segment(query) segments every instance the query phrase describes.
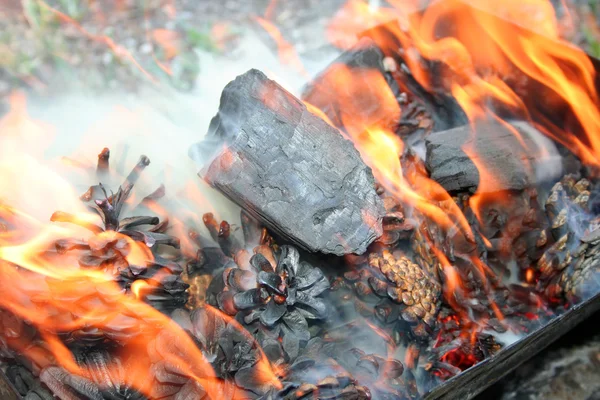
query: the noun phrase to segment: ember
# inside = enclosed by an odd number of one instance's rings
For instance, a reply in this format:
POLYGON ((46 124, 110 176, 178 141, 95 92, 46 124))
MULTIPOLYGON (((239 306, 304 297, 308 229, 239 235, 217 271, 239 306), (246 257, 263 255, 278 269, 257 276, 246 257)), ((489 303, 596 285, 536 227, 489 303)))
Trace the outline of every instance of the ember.
MULTIPOLYGON (((0 125, 0 164, 2 201, 0 205, 0 351, 3 373, 19 394, 29 400, 59 399, 413 399, 438 394, 470 374, 489 376, 494 360, 507 360, 521 343, 539 343, 564 318, 585 314, 583 306, 597 307, 600 271, 600 162, 598 80, 590 57, 559 40, 552 6, 544 0, 528 0, 540 23, 515 0, 503 3, 504 17, 518 15, 521 21, 540 28, 532 33, 486 11, 485 1, 440 0, 421 12, 390 0, 391 7, 369 8, 361 1, 351 0, 331 23, 327 34, 346 51, 306 86, 301 100, 254 68, 227 84, 207 135, 189 150, 191 157, 203 163, 202 178, 242 208, 239 220, 224 220, 216 208, 193 195, 194 209, 183 215, 165 184, 143 197, 137 193, 151 160, 142 155, 118 187, 110 188, 116 177, 110 149, 104 148, 91 168, 69 158, 67 165, 91 172, 92 186, 83 194, 18 141, 34 139, 44 128, 28 119, 22 97, 14 96, 11 112, 0 125), (42 198, 58 208, 40 218, 42 198), (379 25, 356 28, 356 21, 375 22, 379 25), (359 36, 349 44, 349 31, 359 36)), ((285 63, 306 73, 296 53, 272 21, 256 19, 276 40, 285 63)), ((489 383, 457 390, 472 397, 489 383)))

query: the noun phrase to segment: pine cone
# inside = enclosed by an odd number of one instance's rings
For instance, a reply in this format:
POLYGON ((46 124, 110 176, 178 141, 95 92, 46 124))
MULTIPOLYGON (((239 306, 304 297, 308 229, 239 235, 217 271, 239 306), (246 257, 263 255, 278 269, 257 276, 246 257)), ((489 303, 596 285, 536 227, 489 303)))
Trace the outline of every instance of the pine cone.
POLYGON ((383 234, 376 242, 388 246, 394 246, 401 240, 408 239, 411 235, 414 228, 413 222, 405 218, 404 207, 392 196, 388 195, 382 187, 378 185, 377 192, 380 196, 382 198, 386 213, 382 220, 383 234))
MULTIPOLYGON (((55 255, 50 251, 46 255, 50 257, 57 256, 70 252, 77 252, 79 264, 83 268, 98 269, 110 272, 124 289, 130 290, 136 280, 144 280, 146 284, 139 294, 142 299, 166 314, 186 303, 187 297, 186 290, 188 286, 180 277, 182 269, 177 263, 163 259, 156 252, 157 245, 166 245, 179 248, 179 240, 164 233, 168 226, 168 221, 161 222, 157 216, 142 216, 122 217, 122 211, 140 174, 150 161, 143 155, 114 196, 108 196, 102 185, 91 187, 82 197, 83 201, 92 201, 90 207, 102 218, 103 226, 86 222, 68 213, 56 211, 50 219, 55 222, 64 222, 76 224, 91 231, 95 234, 87 240, 62 239, 55 242, 55 255), (125 236, 154 252, 154 260, 143 266, 130 265, 127 259, 132 247, 125 236), (150 230, 145 228, 154 225, 150 230), (104 198, 97 198, 100 194, 104 198)), ((162 186, 143 200, 138 207, 142 207, 152 203, 164 196, 164 187, 162 186)), ((108 167, 108 148, 99 154, 98 173, 104 173, 108 167)))
POLYGON ((359 385, 350 377, 346 375, 329 376, 312 383, 304 383, 300 384, 295 382, 286 384, 283 389, 277 391, 273 391, 260 398, 260 400, 290 400, 313 399, 320 399, 343 400, 349 399, 356 400, 369 400, 372 398, 368 389, 359 385))
POLYGON ((586 299, 596 292, 599 286, 598 279, 600 276, 600 237, 593 240, 587 241, 590 235, 586 235, 581 239, 586 241, 581 243, 575 250, 571 251, 565 248, 562 249, 566 255, 564 260, 558 266, 558 268, 564 267, 559 273, 555 275, 544 284, 546 296, 551 299, 563 299, 573 304, 586 299))
POLYGON ((56 366, 46 368, 45 372, 42 372, 41 376, 48 375, 58 379, 66 373, 67 378, 60 379, 61 383, 67 386, 72 390, 87 398, 110 399, 145 400, 147 397, 141 392, 133 388, 130 381, 131 375, 134 370, 132 360, 126 360, 114 353, 106 350, 94 350, 84 349, 74 353, 76 363, 91 374, 87 378, 68 373, 61 368, 56 366))
POLYGON ((217 303, 220 309, 232 316, 242 312, 244 322, 252 332, 259 330, 266 336, 272 338, 282 338, 283 349, 290 360, 297 356, 300 344, 310 339, 309 320, 321 320, 326 318, 329 312, 328 306, 319 296, 329 288, 329 282, 320 270, 305 262, 300 262, 300 255, 293 246, 282 246, 278 254, 260 245, 256 253, 251 257, 248 270, 237 267, 227 268, 223 274, 224 290, 217 295, 217 303))
POLYGON ((393 255, 389 250, 385 250, 381 253, 369 253, 369 266, 356 271, 350 271, 344 274, 346 282, 352 286, 359 299, 356 305, 362 315, 373 315, 386 324, 394 324, 399 321, 409 325, 414 336, 423 339, 428 338, 436 326, 436 318, 440 305, 441 286, 437 279, 425 271, 418 265, 401 255, 393 255))
POLYGON ((212 241, 204 237, 196 230, 190 229, 188 235, 192 242, 199 246, 195 256, 188 259, 183 277, 186 283, 190 285, 187 308, 191 310, 203 306, 206 300, 205 295, 209 295, 208 303, 215 305, 216 301, 215 295, 223 289, 222 280, 213 280, 212 275, 223 271, 226 266, 232 266, 243 265, 244 269, 248 269, 251 256, 247 250, 257 246, 263 246, 272 248, 272 239, 265 228, 261 228, 258 223, 242 209, 240 217, 244 239, 243 245, 239 243, 231 231, 231 227, 227 221, 217 222, 212 213, 203 214, 203 222, 210 234, 212 241), (215 288, 209 289, 211 282, 215 288))
MULTIPOLYGON (((217 310, 208 306, 195 309, 191 314, 184 310, 178 310, 171 317, 188 332, 211 365, 217 379, 210 384, 218 387, 220 398, 242 398, 253 399, 262 395, 272 388, 272 382, 266 381, 265 369, 256 365, 260 362, 266 362, 263 354, 269 351, 268 346, 260 349, 256 341, 249 333, 244 331, 239 322, 232 319, 227 319, 217 310)), ((166 330, 148 343, 148 351, 153 364, 152 398, 185 399, 191 398, 196 399, 210 398, 204 388, 195 381, 181 373, 179 366, 171 364, 163 352, 173 347, 174 337, 166 330)))
POLYGON ((388 359, 372 354, 366 354, 360 349, 354 348, 339 355, 341 365, 363 386, 369 388, 372 398, 377 399, 415 399, 419 397, 415 378, 412 375, 409 370, 405 370, 403 365, 400 361, 393 359, 388 359))
POLYGON ((11 382, 19 393, 19 394, 23 396, 25 400, 51 400, 55 398, 48 387, 41 382, 28 370, 24 367, 19 365, 9 365, 6 370, 6 376, 11 382))
POLYGON ((338 348, 336 342, 326 341, 319 337, 311 339, 301 351, 300 355, 292 362, 282 366, 283 377, 281 389, 272 388, 260 400, 296 400, 313 398, 318 399, 344 399, 367 400, 373 398, 368 388, 359 385, 349 372, 337 361, 336 357, 343 353, 342 348, 338 348))
MULTIPOLYGON (((87 250, 91 253, 80 262, 85 266, 93 267, 112 262, 121 263, 118 253, 123 247, 115 246, 114 237, 99 235, 104 232, 116 232, 129 237, 135 241, 141 242, 152 249, 161 244, 179 248, 179 240, 163 233, 169 225, 167 221, 160 222, 160 218, 153 216, 139 216, 123 217, 121 213, 141 172, 150 162, 146 156, 142 156, 123 184, 119 188, 116 194, 109 196, 102 185, 90 188, 82 197, 86 202, 93 202, 88 206, 101 217, 103 225, 99 226, 82 220, 71 214, 60 211, 54 213, 50 221, 73 223, 89 230, 95 235, 96 241, 92 243, 73 241, 59 242, 57 250, 67 251, 72 249, 87 250), (103 252, 105 247, 114 251, 107 254, 103 252), (154 225, 154 228, 144 229, 150 225, 154 225)), ((162 186, 141 201, 138 207, 142 207, 159 199, 164 196, 164 187, 162 186)))
MULTIPOLYGON (((242 210, 241 218, 245 244, 240 244, 232 234, 230 226, 226 221, 218 223, 212 214, 204 214, 203 220, 213 240, 219 247, 211 246, 207 239, 194 232, 191 236, 200 246, 196 259, 191 264, 197 271, 203 269, 213 272, 213 277, 206 291, 206 302, 239 319, 251 333, 260 338, 258 343, 264 347, 264 341, 281 343, 282 352, 289 361, 297 356, 300 344, 310 339, 309 321, 325 319, 330 309, 319 296, 329 288, 329 282, 320 270, 301 260, 299 253, 293 246, 278 247, 265 229, 261 227, 242 210), (248 249, 254 246, 252 257, 248 249)), ((193 273, 187 276, 194 278, 193 273)), ((203 275, 197 272, 197 276, 203 275)))
POLYGON ((550 301, 560 303, 566 300, 570 302, 577 302, 586 297, 587 287, 591 285, 597 286, 594 280, 600 270, 599 264, 600 238, 595 232, 596 224, 589 221, 590 182, 586 179, 576 180, 572 175, 567 175, 559 182, 554 185, 546 202, 546 213, 551 222, 552 237, 554 241, 536 264, 536 273, 539 279, 538 284, 538 289, 543 290, 550 301))

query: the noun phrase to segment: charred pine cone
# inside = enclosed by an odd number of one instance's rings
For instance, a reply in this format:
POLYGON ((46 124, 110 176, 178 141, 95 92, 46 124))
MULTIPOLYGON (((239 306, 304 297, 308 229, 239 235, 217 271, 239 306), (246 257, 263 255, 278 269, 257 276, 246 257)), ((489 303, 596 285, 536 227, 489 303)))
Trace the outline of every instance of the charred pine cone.
POLYGON ((186 283, 190 285, 187 308, 192 310, 203 305, 207 294, 209 304, 216 304, 216 294, 223 289, 222 280, 212 280, 212 275, 216 273, 220 273, 227 267, 242 266, 243 269, 249 269, 249 261, 251 257, 248 249, 255 248, 255 252, 262 251, 267 255, 267 249, 278 249, 272 238, 264 227, 242 210, 240 215, 244 244, 240 243, 235 236, 232 228, 226 220, 218 223, 212 213, 203 214, 203 222, 212 239, 204 238, 196 229, 190 229, 188 236, 198 247, 196 254, 188 259, 183 277, 186 283), (211 282, 219 288, 208 289, 211 282))
POLYGON ((320 295, 330 287, 329 282, 320 269, 300 260, 300 256, 297 249, 291 246, 282 246, 277 253, 263 246, 252 256, 246 269, 237 266, 224 270, 222 278, 225 289, 216 296, 218 307, 231 316, 241 313, 244 322, 252 333, 260 332, 265 338, 282 339, 283 350, 290 360, 297 356, 301 343, 308 341, 311 336, 308 321, 325 319, 329 312, 329 308, 320 295))
MULTIPOLYGON (((149 248, 154 249, 156 245, 162 244, 179 248, 179 239, 162 233, 168 228, 168 221, 161 221, 157 216, 138 216, 122 217, 122 211, 140 174, 151 161, 145 156, 141 156, 139 161, 119 188, 117 192, 109 196, 102 184, 90 188, 81 198, 88 203, 89 208, 101 217, 102 222, 101 226, 80 219, 73 215, 66 212, 58 211, 52 215, 51 222, 63 222, 75 224, 91 231, 96 237, 105 232, 116 232, 144 244, 149 248), (148 225, 155 227, 147 229, 148 225)), ((112 244, 110 240, 103 240, 95 246, 90 245, 84 242, 66 241, 57 243, 57 251, 66 251, 75 248, 82 248, 90 251, 89 256, 81 261, 83 267, 98 267, 104 264, 118 264, 122 262, 115 252, 102 253, 103 248, 112 244)), ((141 208, 154 202, 164 196, 164 187, 162 186, 141 201, 138 207, 141 208)))
MULTIPOLYGON (((210 362, 216 379, 210 381, 212 390, 218 390, 218 398, 234 398, 255 399, 271 389, 272 383, 265 379, 265 367, 258 367, 258 362, 266 362, 262 352, 269 352, 268 344, 261 350, 253 337, 241 327, 240 323, 231 318, 227 318, 219 311, 209 306, 197 308, 191 314, 186 310, 178 310, 171 316, 195 341, 206 360, 210 362)), ((208 391, 197 381, 186 375, 179 365, 173 364, 172 358, 167 357, 168 353, 178 352, 176 338, 169 330, 165 330, 148 343, 148 353, 153 364, 150 388, 151 398, 162 399, 203 399, 213 398, 216 394, 208 391)))
POLYGON ((361 349, 353 348, 339 356, 341 365, 364 387, 368 387, 373 399, 393 400, 400 399, 414 399, 419 398, 415 379, 410 370, 405 370, 403 365, 400 361, 393 359, 388 359, 372 354, 365 354, 361 349))
POLYGON ((409 325, 414 336, 423 339, 428 338, 436 326, 436 318, 440 305, 441 286, 437 279, 407 258, 401 255, 395 255, 385 249, 381 254, 372 252, 369 256, 369 267, 345 273, 345 279, 353 288, 358 297, 357 307, 361 313, 374 316, 386 324, 394 324, 401 321, 403 325, 409 325))
MULTIPOLYGON (((54 249, 47 252, 45 256, 61 258, 63 254, 77 254, 79 265, 83 268, 105 271, 114 276, 119 284, 126 290, 130 291, 134 282, 143 279, 147 284, 139 294, 146 302, 161 311, 168 313, 184 304, 187 300, 186 290, 188 286, 180 277, 182 270, 181 266, 175 262, 164 259, 156 251, 158 244, 179 248, 179 240, 164 233, 168 227, 168 221, 161 221, 155 216, 138 216, 122 217, 123 210, 134 186, 144 168, 149 164, 149 159, 143 155, 115 194, 108 196, 102 185, 91 187, 82 198, 93 203, 88 206, 101 217, 102 222, 101 226, 85 221, 71 214, 63 212, 56 212, 51 216, 51 221, 71 223, 81 226, 91 231, 93 235, 88 240, 70 239, 62 239, 55 242, 54 249), (153 260, 149 260, 145 265, 131 265, 128 260, 134 244, 127 238, 153 253, 153 260)), ((145 198, 133 212, 155 202, 165 194, 163 186, 145 198)), ((106 151, 99 155, 99 171, 107 165, 101 163, 108 160, 106 151)))
POLYGON ((600 271, 600 237, 596 221, 590 221, 590 195, 591 185, 587 179, 576 180, 573 176, 567 175, 559 182, 554 185, 549 195, 545 206, 547 215, 551 223, 552 243, 537 263, 535 270, 538 279, 538 289, 543 290, 550 301, 560 303, 564 300, 571 302, 578 302, 589 294, 589 286, 596 288, 598 284, 596 280, 600 271))
POLYGON ((133 389, 129 379, 133 364, 126 362, 119 356, 108 351, 100 350, 83 350, 74 354, 77 362, 80 367, 88 372, 88 376, 82 376, 71 373, 59 366, 47 366, 40 372, 40 380, 49 387, 58 398, 76 399, 83 398, 97 400, 144 400, 148 398, 140 391, 133 389))
POLYGON ((6 370, 6 376, 11 382, 19 393, 22 396, 27 400, 53 400, 54 396, 48 387, 41 382, 28 370, 24 367, 19 365, 10 365, 6 370))
POLYGON ((354 400, 371 400, 372 397, 368 389, 357 384, 355 380, 345 373, 344 375, 335 376, 328 376, 310 383, 306 382, 301 384, 296 382, 292 382, 286 383, 282 389, 278 391, 274 390, 259 399, 261 400, 287 400, 320 399, 343 400, 351 399, 354 400))
POLYGON ((312 399, 343 399, 370 400, 372 396, 368 388, 360 385, 352 376, 335 358, 343 352, 337 347, 335 342, 326 341, 319 337, 315 337, 310 340, 302 350, 300 355, 292 362, 282 366, 283 377, 282 382, 282 389, 272 388, 260 400, 289 400, 312 399))
POLYGON ((300 260, 300 255, 297 249, 291 246, 278 247, 265 229, 261 227, 243 211, 241 217, 244 242, 242 246, 233 235, 229 224, 225 221, 218 223, 212 214, 204 214, 203 220, 211 236, 219 244, 218 248, 211 247, 206 240, 195 233, 193 235, 201 248, 197 256, 200 265, 207 266, 213 271, 213 278, 206 292, 206 302, 239 319, 249 331, 259 338, 259 343, 274 340, 282 345, 282 352, 287 360, 295 358, 298 353, 300 344, 310 339, 309 321, 326 319, 329 309, 323 299, 319 296, 329 288, 329 282, 320 269, 300 260), (247 251, 253 247, 254 255, 247 251))
POLYGON ((393 246, 401 240, 408 239, 411 235, 414 228, 413 222, 405 217, 404 208, 394 197, 387 194, 384 188, 380 186, 377 187, 377 192, 380 196, 382 198, 386 213, 382 220, 383 234, 380 238, 377 239, 377 242, 386 246, 393 246))

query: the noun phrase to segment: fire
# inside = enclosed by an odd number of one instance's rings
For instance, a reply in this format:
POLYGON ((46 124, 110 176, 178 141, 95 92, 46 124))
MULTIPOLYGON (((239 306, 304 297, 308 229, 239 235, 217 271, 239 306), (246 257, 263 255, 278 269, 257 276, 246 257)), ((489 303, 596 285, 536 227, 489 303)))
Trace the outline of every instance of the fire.
MULTIPOLYGON (((31 360, 38 369, 54 364, 88 379, 92 373, 75 360, 71 346, 87 334, 102 332, 101 341, 119 341, 121 354, 134 360, 127 372, 131 385, 151 397, 147 382, 153 363, 147 354, 149 341, 176 372, 199 383, 211 398, 220 398, 220 380, 204 352, 183 328, 144 301, 169 274, 166 268, 158 270, 151 279, 136 279, 126 288, 117 283, 120 265, 104 265, 98 269, 84 268, 74 255, 56 244, 83 241, 94 252, 109 243, 122 243, 126 262, 144 271, 158 260, 153 244, 143 244, 118 231, 118 226, 99 227, 99 218, 84 207, 77 192, 54 167, 42 161, 45 148, 52 140, 52 130, 28 117, 23 94, 13 94, 10 114, 0 122, 0 191, 3 197, 0 203, 0 308, 9 311, 21 324, 7 330, 8 344, 31 360), (34 342, 18 332, 25 326, 33 326, 44 343, 34 342), (70 211, 51 213, 58 208, 70 211)), ((508 119, 524 120, 578 156, 588 166, 600 168, 600 114, 595 71, 590 59, 580 50, 562 42, 553 7, 548 0, 507 0, 491 9, 485 0, 440 0, 418 13, 416 1, 388 0, 389 7, 375 7, 362 0, 349 0, 330 22, 326 33, 333 44, 346 50, 357 43, 356 35, 378 24, 386 26, 367 32, 394 65, 398 65, 430 94, 441 92, 451 95, 469 119, 475 139, 482 124, 493 120, 508 130, 520 145, 510 151, 523 156, 523 169, 532 174, 535 167, 527 163, 525 154, 547 157, 543 149, 532 149, 508 119), (515 20, 534 32, 509 24, 515 20), (556 111, 556 118, 546 117, 547 110, 556 111)), ((474 140, 461 148, 479 171, 478 191, 463 202, 429 177, 424 164, 397 130, 406 107, 389 83, 394 76, 378 66, 356 68, 340 63, 329 68, 311 90, 323 92, 324 98, 309 96, 305 106, 352 141, 382 187, 402 205, 418 227, 432 224, 442 232, 443 240, 422 234, 435 262, 431 272, 443 282, 442 300, 455 313, 444 318, 454 321, 466 346, 446 351, 440 360, 464 370, 480 361, 473 351, 487 322, 494 319, 507 328, 503 305, 491 295, 498 278, 494 269, 474 253, 455 257, 440 241, 457 239, 462 244, 491 248, 493 240, 470 226, 473 218, 483 225, 489 206, 510 207, 512 199, 506 191, 500 191, 502 176, 480 156, 474 140), (480 298, 468 298, 472 290, 468 276, 479 285, 480 298), (474 306, 482 298, 486 300, 484 312, 474 306)), ((207 305, 205 310, 228 323, 258 346, 259 359, 254 367, 261 382, 281 390, 285 366, 272 365, 252 335, 233 318, 207 305)), ((297 52, 271 20, 278 1, 272 0, 264 16, 254 20, 276 41, 281 62, 308 77, 297 52)), ((89 33, 75 21, 41 1, 41 5, 91 40, 102 42, 117 55, 137 66, 152 83, 156 81, 125 49, 110 38, 89 33)), ((182 211, 172 222, 172 231, 183 240, 180 255, 194 256, 197 236, 186 220, 201 224, 199 213, 182 211)), ((167 59, 173 59, 183 48, 178 32, 158 28, 149 34, 163 49, 167 59)), ((216 212, 193 181, 179 193, 182 201, 216 212)), ((366 322, 388 345, 388 357, 396 351, 394 339, 383 329, 366 322)), ((421 354, 415 345, 406 349, 406 366, 417 368, 421 354)), ((533 267, 522 268, 525 285, 534 287, 539 275, 533 267)), ((145 206, 163 217, 170 214, 150 198, 145 206)), ((265 94, 264 103, 280 112, 278 99, 265 94)), ((224 41, 227 26, 215 25, 213 34, 224 41)), ((230 225, 215 226, 210 233, 214 237, 219 228, 229 234, 230 225)), ((147 200, 131 195, 129 204, 147 200)), ((176 9, 171 2, 166 6, 173 17, 176 9)), ((363 220, 375 224, 373 216, 363 215, 363 220)), ((443 346, 440 333, 434 347, 443 346)), ((69 160, 70 165, 88 166, 69 160)), ((503 232, 512 241, 511 232, 503 232)))
MULTIPOLYGON (((417 10, 417 1, 412 0, 403 2, 400 7, 393 8, 385 7, 378 7, 371 4, 371 2, 360 0, 349 0, 334 16, 329 22, 327 29, 327 36, 330 42, 336 46, 343 49, 347 49, 353 46, 356 42, 357 35, 369 28, 394 20, 399 19, 404 22, 408 14, 417 10)), ((388 1, 393 5, 395 1, 388 1)))
MULTIPOLYGON (((24 332, 5 332, 11 338, 6 344, 33 362, 37 371, 49 365, 57 365, 74 374, 91 380, 93 371, 75 361, 71 347, 84 340, 114 341, 119 344, 118 355, 128 359, 127 384, 150 397, 152 389, 147 383, 154 363, 149 357, 148 343, 154 343, 164 362, 179 374, 195 381, 204 388, 210 398, 220 398, 222 380, 218 378, 202 350, 187 333, 169 317, 143 301, 156 285, 168 276, 166 270, 159 270, 149 279, 135 279, 128 290, 117 283, 118 266, 103 264, 100 269, 82 268, 75 253, 61 250, 60 244, 77 243, 82 240, 94 251, 105 248, 107 243, 120 243, 127 264, 143 269, 155 262, 155 256, 150 246, 115 231, 101 229, 98 217, 87 211, 76 190, 41 157, 33 157, 44 152, 34 146, 45 146, 45 140, 30 141, 32 135, 43 138, 47 133, 44 126, 28 117, 23 97, 15 94, 12 98, 12 110, 0 124, 0 141, 13 144, 12 148, 1 146, 2 160, 0 164, 2 201, 0 206, 0 288, 3 294, 0 307, 20 321, 13 328, 24 332), (33 341, 22 327, 33 327, 42 340, 33 341), (70 213, 60 212, 52 213, 52 209, 68 209, 70 213)), ((277 373, 264 356, 255 365, 266 385, 278 387, 277 373)), ((116 359, 108 366, 111 373, 119 374, 120 362, 116 359)), ((160 214, 166 212, 150 200, 147 204, 160 214)), ((193 201, 198 199, 199 193, 189 193, 193 201)), ((135 204, 139 199, 132 197, 128 200, 135 204)), ((237 329, 249 335, 240 325, 237 329)))
POLYGON ((598 108, 598 96, 595 86, 595 71, 589 58, 580 50, 562 41, 558 36, 557 23, 552 6, 548 0, 510 1, 504 2, 493 9, 502 19, 488 12, 488 2, 476 0, 468 1, 447 0, 433 3, 421 14, 412 14, 408 25, 389 27, 389 35, 372 34, 373 38, 387 54, 398 54, 394 44, 400 42, 403 53, 407 55, 404 60, 419 83, 429 90, 433 90, 431 76, 426 63, 439 63, 445 67, 442 71, 444 84, 472 120, 496 115, 497 108, 509 108, 516 115, 532 120, 541 130, 566 147, 588 164, 597 167, 599 163, 600 142, 596 133, 600 127, 600 112, 598 108), (547 103, 541 107, 555 107, 562 103, 573 113, 582 131, 581 136, 572 130, 578 128, 559 126, 556 122, 542 119, 532 100, 518 100, 522 97, 514 86, 524 76, 534 84, 546 89, 547 103), (507 21, 516 21, 527 27, 534 27, 538 34, 515 27, 507 21))
POLYGON ((301 75, 308 78, 308 74, 303 65, 295 49, 283 36, 279 30, 272 22, 267 19, 259 17, 255 17, 256 22, 275 40, 278 48, 279 57, 282 63, 290 66, 301 75))

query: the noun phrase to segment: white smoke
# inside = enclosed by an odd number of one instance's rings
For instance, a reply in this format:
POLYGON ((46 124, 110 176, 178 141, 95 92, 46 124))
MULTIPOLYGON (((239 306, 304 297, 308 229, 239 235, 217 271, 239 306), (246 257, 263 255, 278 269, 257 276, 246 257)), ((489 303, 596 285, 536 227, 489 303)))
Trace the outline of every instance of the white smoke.
MULTIPOLYGON (((233 54, 225 55, 199 52, 200 73, 193 91, 188 93, 177 92, 165 86, 143 88, 139 94, 116 91, 101 93, 87 93, 80 90, 46 95, 27 94, 27 111, 31 118, 50 131, 41 135, 48 138, 48 146, 42 158, 40 153, 37 160, 47 168, 60 173, 82 193, 91 185, 98 183, 93 174, 71 173, 56 161, 65 156, 95 167, 98 153, 106 146, 111 150, 111 169, 116 167, 118 175, 109 182, 101 182, 115 190, 142 154, 150 157, 151 163, 143 173, 135 191, 141 195, 148 194, 161 183, 165 183, 167 196, 178 196, 186 184, 194 182, 204 198, 204 204, 190 205, 198 215, 208 211, 216 211, 220 218, 236 223, 239 219, 239 208, 212 189, 196 175, 205 160, 191 160, 188 156, 189 147, 204 137, 212 117, 217 113, 221 90, 232 79, 252 68, 258 68, 296 95, 307 80, 290 67, 281 63, 275 51, 254 34, 248 31, 233 54)), ((37 215, 47 220, 53 211, 71 207, 67 202, 54 201, 39 209, 37 215)), ((311 69, 318 70, 335 58, 334 54, 313 64, 311 69)), ((31 142, 31 149, 35 149, 40 139, 31 142)), ((23 138, 22 143, 32 140, 23 138)))

